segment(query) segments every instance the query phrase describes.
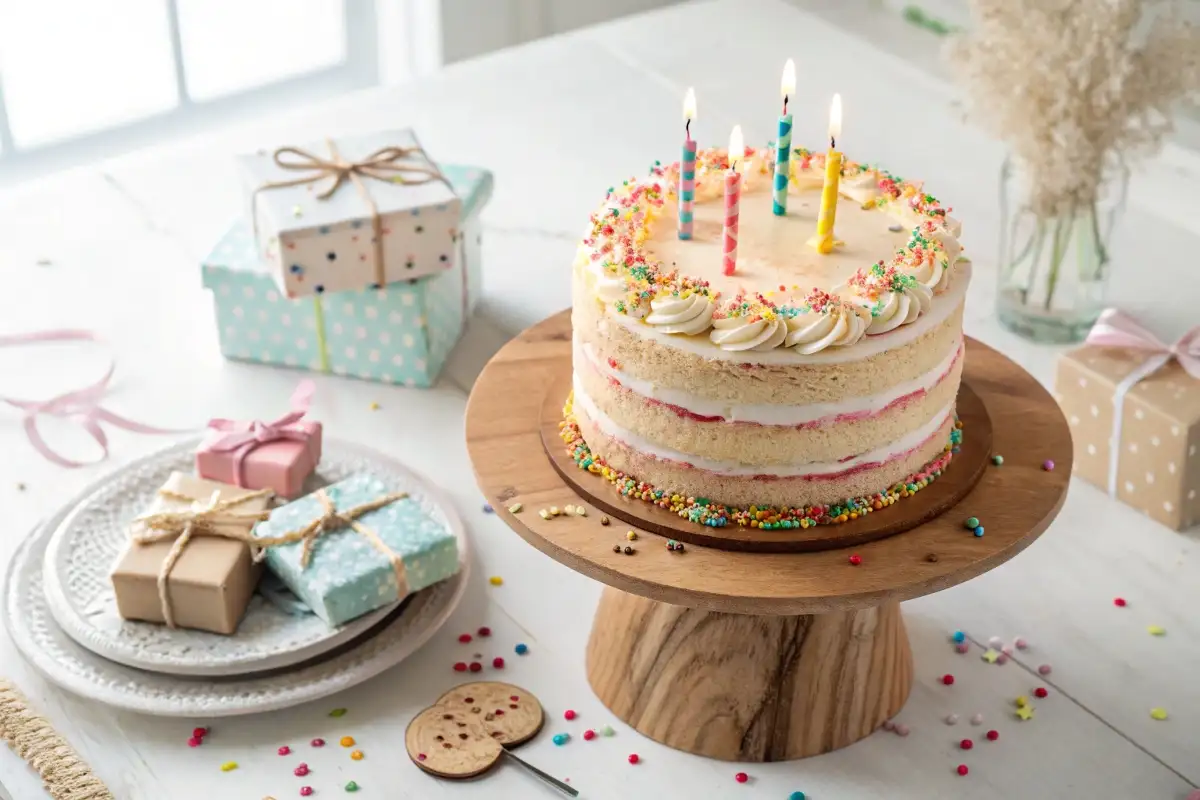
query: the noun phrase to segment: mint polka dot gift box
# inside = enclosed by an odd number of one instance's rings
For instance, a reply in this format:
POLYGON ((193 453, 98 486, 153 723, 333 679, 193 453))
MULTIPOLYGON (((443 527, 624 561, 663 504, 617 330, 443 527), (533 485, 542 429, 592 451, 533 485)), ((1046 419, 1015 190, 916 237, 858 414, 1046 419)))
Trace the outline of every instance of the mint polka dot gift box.
POLYGON ((481 282, 481 228, 478 215, 492 194, 492 174, 476 167, 444 165, 440 168, 460 199, 460 219, 454 243, 454 253, 446 268, 432 275, 390 283, 379 289, 367 288, 288 298, 277 287, 270 264, 258 255, 251 225, 238 221, 220 240, 202 265, 203 286, 212 292, 221 351, 228 358, 423 388, 432 385, 479 298, 481 282))
POLYGON ((333 628, 457 574, 459 567, 456 537, 446 526, 432 517, 414 497, 391 491, 380 478, 362 472, 273 510, 268 519, 255 525, 254 537, 263 544, 266 566, 322 620, 333 628))

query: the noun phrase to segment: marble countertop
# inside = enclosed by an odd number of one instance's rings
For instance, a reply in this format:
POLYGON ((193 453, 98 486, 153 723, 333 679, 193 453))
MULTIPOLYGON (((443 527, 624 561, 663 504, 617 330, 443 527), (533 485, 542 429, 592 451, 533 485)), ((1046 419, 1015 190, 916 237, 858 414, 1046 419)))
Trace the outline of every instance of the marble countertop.
MULTIPOLYGON (((904 605, 916 661, 916 686, 899 719, 913 729, 906 739, 882 731, 845 750, 800 762, 737 766, 672 752, 617 724, 587 689, 582 652, 600 586, 539 555, 482 508, 460 433, 467 394, 482 365, 512 334, 569 304, 569 263, 586 218, 609 184, 678 153, 680 98, 695 85, 701 112, 693 128, 702 144, 724 142, 736 122, 754 143, 771 137, 780 64, 795 57, 801 85, 794 100, 796 145, 820 140, 830 93, 840 91, 846 102, 844 146, 849 156, 880 162, 899 174, 921 176, 964 223, 964 242, 977 265, 965 320, 966 332, 1000 349, 1048 384, 1059 349, 1029 344, 998 327, 992 304, 1002 146, 960 122, 949 83, 779 0, 708 0, 580 31, 460 64, 414 84, 378 89, 44 180, 0 194, 0 333, 60 327, 94 329, 110 340, 120 362, 109 407, 150 423, 185 428, 213 416, 262 417, 285 404, 298 374, 221 360, 208 298, 200 287, 198 260, 243 205, 231 154, 321 136, 412 126, 437 160, 483 165, 496 173, 496 195, 484 213, 484 302, 437 387, 423 392, 319 376, 315 413, 333 434, 386 449, 449 490, 476 543, 476 576, 501 575, 502 588, 478 579, 446 630, 410 661, 330 702, 216 723, 203 748, 186 747, 192 724, 106 711, 69 696, 32 673, 6 638, 0 641, 0 674, 22 687, 122 798, 294 797, 300 783, 275 754, 277 746, 353 734, 367 758, 355 763, 338 747, 304 753, 320 797, 340 796, 346 779, 359 782, 363 798, 551 797, 515 767, 467 784, 438 783, 396 757, 406 721, 456 680, 457 633, 489 625, 497 648, 525 641, 531 654, 511 658, 504 677, 539 694, 549 713, 548 733, 615 723, 616 737, 555 747, 546 733, 522 750, 523 757, 579 787, 586 798, 783 798, 800 789, 813 799, 1103 796, 1179 800, 1200 783, 1200 622, 1200 567, 1194 535, 1171 532, 1078 480, 1057 523, 1028 551, 986 576, 904 605), (960 628, 977 641, 1024 636, 1033 647, 1002 668, 954 652, 947 636, 960 628), (966 755, 957 749, 975 712, 1002 735, 966 755), (1041 684, 1051 691, 1030 723, 1015 720, 1011 702, 1041 684), (1168 709, 1168 721, 1151 720, 1151 707, 1168 709), (350 712, 336 721, 326 715, 335 704, 350 712), (230 759, 241 767, 225 774, 217 766, 230 759), (1149 636, 1150 624, 1167 628, 1166 637, 1149 636), (580 713, 577 723, 562 720, 567 707, 580 713)), ((1129 208, 1114 245, 1114 296, 1167 336, 1194 322, 1200 287, 1195 275, 1200 222, 1161 209, 1165 189, 1149 170, 1134 177, 1129 208)), ((5 563, 30 526, 97 474, 164 444, 160 438, 112 432, 110 459, 102 466, 68 471, 40 459, 25 441, 16 413, 0 412, 0 501, 8 514, 0 551, 5 563)), ((53 370, 33 347, 0 351, 0 396, 37 397, 73 384, 101 367, 92 353, 56 350, 53 370)), ((40 797, 37 779, 14 754, 2 751, 0 780, 16 798, 40 797)), ((46 436, 74 453, 95 454, 79 430, 47 423, 46 436)))

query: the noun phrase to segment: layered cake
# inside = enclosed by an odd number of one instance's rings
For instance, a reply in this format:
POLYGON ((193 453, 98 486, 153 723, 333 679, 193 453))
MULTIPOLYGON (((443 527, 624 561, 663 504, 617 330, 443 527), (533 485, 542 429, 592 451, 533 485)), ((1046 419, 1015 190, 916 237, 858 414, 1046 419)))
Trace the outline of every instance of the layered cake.
POLYGON ((706 525, 744 524, 785 529, 848 520, 883 508, 923 488, 946 468, 961 437, 954 409, 965 355, 961 319, 971 265, 960 257, 959 226, 920 184, 903 180, 878 168, 843 160, 836 202, 836 246, 824 253, 813 245, 826 170, 826 155, 797 149, 790 158, 786 215, 772 213, 773 152, 749 151, 738 169, 742 176, 736 258, 731 275, 727 259, 725 184, 729 166, 725 150, 712 149, 697 154, 690 239, 679 237, 679 165, 660 166, 609 191, 578 251, 573 277, 573 393, 567 404, 562 437, 579 466, 609 478, 620 492, 660 505, 706 525))

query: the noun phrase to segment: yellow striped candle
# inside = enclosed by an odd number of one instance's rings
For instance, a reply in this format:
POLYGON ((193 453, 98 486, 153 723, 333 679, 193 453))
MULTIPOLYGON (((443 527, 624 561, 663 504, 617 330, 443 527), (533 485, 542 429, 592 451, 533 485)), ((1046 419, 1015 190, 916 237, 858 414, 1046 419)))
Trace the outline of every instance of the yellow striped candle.
POLYGON ((836 150, 836 139, 840 135, 842 114, 840 94, 835 94, 832 101, 829 131, 830 137, 830 146, 826 159, 826 168, 816 234, 810 241, 820 254, 829 254, 838 243, 835 238, 834 231, 839 190, 842 154, 836 150))

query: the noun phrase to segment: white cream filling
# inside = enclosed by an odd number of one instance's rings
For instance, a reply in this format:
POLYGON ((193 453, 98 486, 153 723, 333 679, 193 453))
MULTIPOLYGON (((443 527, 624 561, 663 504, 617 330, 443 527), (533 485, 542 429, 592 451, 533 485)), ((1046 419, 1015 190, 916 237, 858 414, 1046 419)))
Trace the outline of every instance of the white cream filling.
MULTIPOLYGON (((629 329, 639 335, 671 348, 682 350, 710 359, 745 363, 782 365, 841 363, 866 359, 887 351, 905 346, 945 322, 962 304, 972 273, 972 263, 961 261, 954 266, 950 287, 942 294, 934 296, 928 312, 922 314, 910 324, 905 324, 885 334, 865 337, 854 345, 831 348, 805 356, 787 348, 757 351, 753 350, 727 351, 713 344, 706 335, 688 336, 664 333, 632 316, 617 312, 609 302, 604 305, 605 319, 629 329)), ((603 268, 596 262, 588 262, 586 268, 595 279, 603 276, 603 268)))
POLYGON ((833 403, 815 403, 803 405, 756 404, 730 404, 703 398, 681 390, 659 387, 649 381, 633 376, 614 368, 597 355, 594 348, 575 337, 573 351, 576 362, 587 361, 603 375, 613 379, 638 395, 681 408, 693 414, 708 417, 720 417, 729 422, 753 423, 771 426, 795 426, 845 414, 876 414, 897 400, 918 391, 933 389, 950 370, 959 356, 962 345, 961 339, 945 359, 932 369, 915 379, 898 384, 879 394, 849 398, 833 403))
POLYGON ((887 445, 843 461, 768 466, 748 465, 730 461, 714 460, 687 454, 652 443, 639 435, 621 428, 610 418, 601 412, 583 388, 577 373, 573 376, 574 401, 602 432, 636 451, 661 460, 684 464, 720 475, 735 477, 767 476, 784 478, 835 475, 860 466, 885 462, 918 447, 936 432, 953 412, 954 402, 948 404, 923 425, 887 445))

